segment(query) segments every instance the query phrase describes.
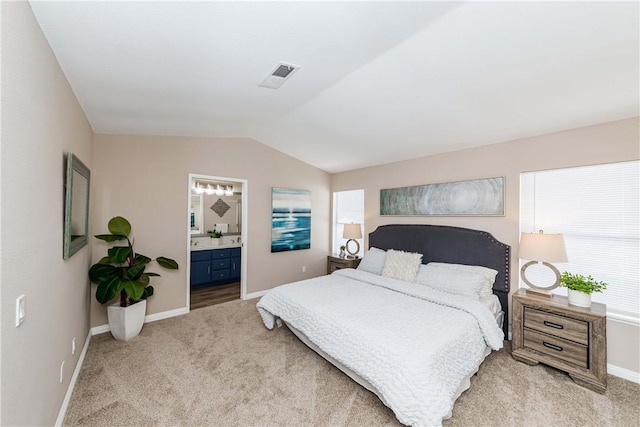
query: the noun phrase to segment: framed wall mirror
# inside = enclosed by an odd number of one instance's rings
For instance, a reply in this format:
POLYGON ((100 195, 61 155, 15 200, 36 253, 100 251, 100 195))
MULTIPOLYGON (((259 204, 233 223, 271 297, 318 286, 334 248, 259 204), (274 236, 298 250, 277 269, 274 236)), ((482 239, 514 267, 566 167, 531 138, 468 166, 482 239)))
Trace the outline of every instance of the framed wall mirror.
POLYGON ((63 241, 63 258, 68 259, 88 243, 88 225, 89 203, 90 177, 90 170, 72 153, 68 153, 66 159, 65 194, 64 234, 63 241))

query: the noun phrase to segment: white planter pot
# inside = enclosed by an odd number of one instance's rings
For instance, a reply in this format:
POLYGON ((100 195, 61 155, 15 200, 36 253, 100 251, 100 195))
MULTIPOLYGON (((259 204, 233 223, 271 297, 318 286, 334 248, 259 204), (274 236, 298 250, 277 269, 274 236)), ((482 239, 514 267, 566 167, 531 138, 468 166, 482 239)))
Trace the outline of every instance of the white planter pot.
POLYGON ((127 341, 137 336, 140 332, 143 326, 146 312, 146 300, 143 300, 127 307, 120 307, 118 302, 108 307, 108 319, 111 332, 114 338, 121 341, 127 341))
POLYGON ((591 307, 591 295, 583 292, 577 291, 568 288, 568 293, 569 303, 576 306, 583 307, 591 307))
POLYGON ((220 245, 221 238, 211 238, 211 246, 216 246, 220 245))

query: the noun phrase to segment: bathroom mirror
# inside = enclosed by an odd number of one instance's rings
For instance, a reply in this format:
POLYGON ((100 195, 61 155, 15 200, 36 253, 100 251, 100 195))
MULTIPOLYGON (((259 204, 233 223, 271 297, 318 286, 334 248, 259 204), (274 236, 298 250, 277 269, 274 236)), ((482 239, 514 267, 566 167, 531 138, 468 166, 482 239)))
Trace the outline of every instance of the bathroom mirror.
POLYGON ((196 194, 192 193, 190 197, 191 197, 190 215, 190 234, 195 235, 204 234, 203 215, 203 194, 196 194))
POLYGON ((242 212, 241 208, 242 192, 242 186, 232 181, 210 179, 203 177, 190 177, 189 231, 191 237, 207 236, 206 231, 216 229, 226 235, 241 234, 241 224, 242 212))
POLYGON ((88 243, 88 224, 89 202, 90 178, 90 170, 72 153, 68 153, 66 160, 65 193, 64 230, 63 243, 63 258, 68 259, 74 254, 88 243))

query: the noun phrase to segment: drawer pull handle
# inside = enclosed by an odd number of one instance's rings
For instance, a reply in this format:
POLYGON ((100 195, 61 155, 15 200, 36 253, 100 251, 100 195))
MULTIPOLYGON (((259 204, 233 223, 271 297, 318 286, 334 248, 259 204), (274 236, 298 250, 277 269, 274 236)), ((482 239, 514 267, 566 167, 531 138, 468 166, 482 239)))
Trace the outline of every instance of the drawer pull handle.
POLYGON ((546 347, 550 348, 557 351, 562 351, 563 349, 563 347, 553 344, 546 342, 543 341, 543 345, 546 347))
POLYGON ((564 329, 564 326, 559 324, 547 321, 543 321, 543 324, 546 326, 557 329, 564 329))

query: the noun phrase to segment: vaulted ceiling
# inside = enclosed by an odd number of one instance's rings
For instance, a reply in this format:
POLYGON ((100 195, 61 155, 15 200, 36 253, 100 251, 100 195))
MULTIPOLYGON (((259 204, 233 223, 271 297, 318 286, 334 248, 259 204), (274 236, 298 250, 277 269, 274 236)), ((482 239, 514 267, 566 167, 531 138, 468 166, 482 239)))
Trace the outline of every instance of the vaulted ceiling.
POLYGON ((639 78, 640 25, 638 2, 117 2, 58 2, 30 1, 36 16, 95 133, 240 137, 249 137, 331 173, 409 158, 494 143, 625 118, 639 116, 639 78), (281 60, 301 67, 279 90, 257 86, 281 60))

